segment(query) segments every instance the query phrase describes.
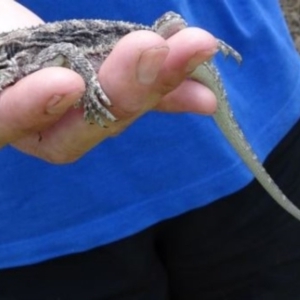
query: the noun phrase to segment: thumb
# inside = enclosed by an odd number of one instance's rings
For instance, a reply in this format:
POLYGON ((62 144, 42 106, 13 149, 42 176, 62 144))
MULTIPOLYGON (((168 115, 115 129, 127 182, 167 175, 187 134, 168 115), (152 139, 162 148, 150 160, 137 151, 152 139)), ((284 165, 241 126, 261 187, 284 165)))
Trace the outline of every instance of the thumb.
POLYGON ((84 83, 80 76, 73 71, 62 68, 55 67, 44 69, 34 73, 21 80, 1 93, 0 98, 0 145, 3 146, 29 134, 40 131, 50 126, 56 122, 67 112, 82 95, 85 88, 84 83))

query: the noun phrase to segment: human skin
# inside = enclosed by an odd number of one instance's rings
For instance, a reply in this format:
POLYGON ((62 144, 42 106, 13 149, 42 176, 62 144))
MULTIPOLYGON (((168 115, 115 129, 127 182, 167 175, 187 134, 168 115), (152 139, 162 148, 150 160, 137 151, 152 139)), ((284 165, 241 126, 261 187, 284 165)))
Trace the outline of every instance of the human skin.
MULTIPOLYGON (((217 42, 215 38, 207 32, 198 28, 186 28, 166 40, 151 31, 138 31, 127 35, 118 42, 114 49, 104 62, 99 71, 99 79, 103 89, 112 102, 113 106, 110 110, 119 120, 113 123, 108 122, 109 128, 101 128, 96 125, 87 124, 83 119, 83 109, 74 109, 73 105, 81 96, 86 88, 84 82, 78 74, 69 69, 58 67, 45 68, 27 76, 19 81, 14 85, 7 88, 0 94, 0 146, 4 146, 9 144, 23 152, 49 162, 58 164, 69 163, 78 159, 95 146, 108 137, 119 134, 129 126, 135 120, 149 110, 157 110, 169 113, 192 112, 202 114, 212 114, 216 108, 216 100, 214 94, 205 86, 190 80, 186 80, 187 76, 194 70, 197 65, 208 59, 216 52, 217 42)), ((11 0, 0 0, 0 32, 22 27, 41 24, 42 20, 19 4, 11 0)))

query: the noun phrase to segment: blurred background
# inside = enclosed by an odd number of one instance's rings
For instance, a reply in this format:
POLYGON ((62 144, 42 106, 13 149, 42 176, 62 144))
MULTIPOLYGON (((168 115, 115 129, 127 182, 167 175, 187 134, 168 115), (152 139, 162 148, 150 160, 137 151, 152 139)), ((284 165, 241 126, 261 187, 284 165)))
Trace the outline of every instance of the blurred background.
POLYGON ((296 47, 300 53, 300 0, 280 0, 281 4, 283 10, 288 24, 292 35, 294 39, 296 47))

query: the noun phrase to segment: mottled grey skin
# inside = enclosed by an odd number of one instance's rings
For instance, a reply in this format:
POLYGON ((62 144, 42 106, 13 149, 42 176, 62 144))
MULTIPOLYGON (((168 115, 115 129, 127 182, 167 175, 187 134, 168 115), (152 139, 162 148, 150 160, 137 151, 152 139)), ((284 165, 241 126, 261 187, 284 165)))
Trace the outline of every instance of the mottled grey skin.
MULTIPOLYGON (((119 21, 91 20, 74 20, 44 24, 39 26, 0 34, 0 91, 25 76, 44 67, 53 66, 65 66, 77 72, 83 77, 87 88, 83 97, 76 106, 83 106, 85 111, 84 118, 90 122, 95 122, 105 128, 104 118, 113 122, 115 118, 109 111, 110 102, 103 91, 97 79, 97 73, 102 63, 111 51, 119 39, 130 32, 143 29, 156 32, 166 39, 187 26, 181 16, 170 11, 156 21, 152 27, 119 21)), ((246 140, 234 117, 228 101, 227 96, 217 69, 211 62, 204 62, 192 73, 191 78, 204 84, 215 93, 217 100, 217 108, 214 119, 219 127, 257 179, 277 203, 300 221, 300 210, 290 202, 270 177, 262 165, 246 140)), ((232 55, 239 63, 242 57, 233 49, 223 41, 219 41, 219 50, 226 55, 232 55)))

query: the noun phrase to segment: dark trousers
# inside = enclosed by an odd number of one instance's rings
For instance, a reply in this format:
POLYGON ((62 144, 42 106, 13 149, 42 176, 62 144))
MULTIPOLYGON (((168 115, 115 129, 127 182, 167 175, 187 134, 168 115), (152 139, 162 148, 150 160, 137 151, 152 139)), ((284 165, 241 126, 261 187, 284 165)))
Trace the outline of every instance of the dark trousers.
MULTIPOLYGON (((224 300, 300 300, 300 223, 278 206, 254 180, 250 185, 236 193, 204 208, 192 211, 176 218, 170 219, 128 238, 88 252, 55 259, 35 265, 0 271, 0 300, 7 300, 224 300)), ((300 125, 298 124, 271 154, 265 166, 278 184, 296 205, 300 206, 300 125)))

